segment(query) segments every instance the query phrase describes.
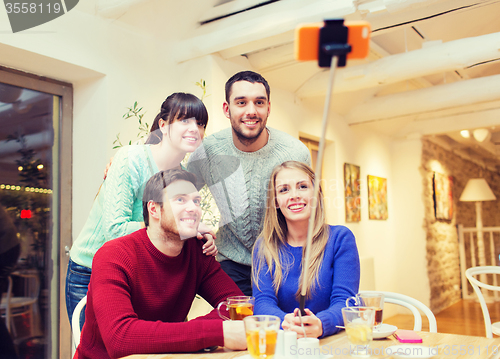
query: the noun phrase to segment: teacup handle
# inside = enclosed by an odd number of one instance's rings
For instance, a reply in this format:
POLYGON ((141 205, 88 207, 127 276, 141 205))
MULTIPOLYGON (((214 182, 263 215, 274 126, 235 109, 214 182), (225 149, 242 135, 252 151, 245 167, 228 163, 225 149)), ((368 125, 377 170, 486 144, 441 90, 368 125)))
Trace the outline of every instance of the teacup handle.
POLYGON ((358 305, 356 298, 356 297, 353 296, 346 299, 346 307, 349 307, 349 301, 352 299, 354 301, 355 305, 358 305))
POLYGON ((226 309, 227 307, 227 302, 225 301, 222 302, 221 301, 217 307, 217 311, 220 317, 224 320, 231 320, 231 319, 227 317, 222 314, 221 315, 220 309, 222 305, 226 305, 226 309))

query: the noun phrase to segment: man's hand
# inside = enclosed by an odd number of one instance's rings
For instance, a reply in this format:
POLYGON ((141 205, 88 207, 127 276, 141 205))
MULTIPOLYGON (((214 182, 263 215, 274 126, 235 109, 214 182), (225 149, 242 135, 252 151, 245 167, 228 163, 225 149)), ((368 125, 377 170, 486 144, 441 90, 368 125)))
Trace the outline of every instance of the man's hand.
POLYGON ((229 349, 234 350, 245 350, 247 347, 247 345, 244 324, 243 321, 223 321, 224 346, 229 349))
POLYGON ((205 240, 206 242, 203 246, 203 253, 207 255, 210 255, 215 256, 218 254, 218 250, 215 244, 214 238, 215 239, 216 238, 215 234, 212 229, 205 224, 201 222, 200 223, 198 229, 198 233, 197 238, 201 240, 205 240))
MULTIPOLYGON (((320 319, 315 316, 313 312, 306 308, 305 310, 306 314, 302 319, 307 337, 312 337, 316 338, 320 337, 323 333, 322 323, 320 319)), ((294 313, 290 313, 285 316, 282 326, 284 330, 289 330, 297 332, 298 338, 304 337, 304 331, 301 326, 300 319, 298 315, 299 308, 296 308, 294 313)))

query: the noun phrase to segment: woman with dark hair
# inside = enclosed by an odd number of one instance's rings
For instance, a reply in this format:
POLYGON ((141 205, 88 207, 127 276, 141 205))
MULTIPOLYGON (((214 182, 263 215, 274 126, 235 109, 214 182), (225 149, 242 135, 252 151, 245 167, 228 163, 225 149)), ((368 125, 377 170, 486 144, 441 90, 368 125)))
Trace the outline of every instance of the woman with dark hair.
POLYGON ((253 251, 252 276, 253 292, 255 299, 254 315, 265 314, 275 315, 281 318, 283 329, 296 331, 299 337, 307 336, 317 338, 331 335, 339 331, 336 325, 343 325, 341 309, 345 306, 346 299, 358 292, 360 273, 359 257, 354 236, 350 230, 343 226, 331 226, 326 224, 323 193, 320 187, 316 206, 313 200, 314 173, 310 167, 303 163, 295 161, 288 161, 274 168, 268 186, 268 194, 262 234, 256 241, 253 251), (316 212, 310 254, 308 275, 305 279, 306 291, 305 311, 307 315, 303 317, 304 330, 301 326, 298 316, 299 299, 303 284, 302 269, 309 221, 312 211, 316 212))
MULTIPOLYGON (((192 94, 182 93, 174 93, 163 102, 160 113, 156 117, 145 145, 135 145, 122 147, 115 156, 90 212, 88 219, 71 249, 66 281, 66 304, 69 318, 71 322, 73 312, 77 304, 87 293, 91 272, 92 260, 96 252, 105 242, 131 233, 144 227, 142 206, 144 186, 151 176, 160 171, 182 167, 180 163, 187 153, 193 152, 201 143, 208 120, 208 113, 202 101, 192 94)), ((215 255, 217 250, 212 240, 204 245, 204 250, 207 255, 215 255)))

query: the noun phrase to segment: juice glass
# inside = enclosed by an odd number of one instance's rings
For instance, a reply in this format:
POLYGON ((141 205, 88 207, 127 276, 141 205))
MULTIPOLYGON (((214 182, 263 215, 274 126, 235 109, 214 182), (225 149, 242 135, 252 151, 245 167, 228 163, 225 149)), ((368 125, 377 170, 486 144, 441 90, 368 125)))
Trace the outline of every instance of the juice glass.
POLYGON ((369 356, 369 346, 373 338, 373 327, 375 312, 374 308, 364 307, 347 307, 342 309, 342 313, 346 332, 350 345, 350 349, 351 355, 365 357, 369 356))
POLYGON ((278 317, 270 315, 256 315, 243 318, 245 328, 248 351, 253 359, 270 359, 274 357, 276 350, 277 337, 280 326, 280 320, 278 317))

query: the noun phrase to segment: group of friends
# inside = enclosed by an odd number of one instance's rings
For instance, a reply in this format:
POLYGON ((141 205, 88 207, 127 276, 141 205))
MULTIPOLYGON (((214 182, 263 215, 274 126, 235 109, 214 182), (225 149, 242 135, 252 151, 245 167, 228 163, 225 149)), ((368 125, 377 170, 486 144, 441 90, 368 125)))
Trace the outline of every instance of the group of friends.
POLYGON ((255 297, 254 314, 272 314, 282 319, 282 329, 296 331, 299 336, 322 337, 334 334, 343 323, 341 311, 347 298, 358 293, 360 273, 359 258, 354 236, 347 227, 326 225, 323 196, 321 188, 316 206, 313 200, 314 175, 309 150, 295 137, 266 126, 271 107, 269 85, 261 75, 251 71, 242 71, 233 76, 226 82, 223 109, 232 126, 203 139, 208 120, 208 113, 201 100, 192 94, 174 93, 165 100, 153 124, 145 145, 125 146, 117 152, 96 198, 84 227, 71 248, 66 283, 66 304, 70 320, 77 304, 86 295, 87 301, 80 343, 74 358, 115 358, 141 353, 191 352, 214 346, 222 346, 235 350, 245 350, 246 344, 243 321, 222 321, 216 310, 187 322, 187 315, 197 294, 215 308, 230 296, 251 295, 255 297), (207 184, 221 213, 218 234, 202 223, 200 188, 207 184), (308 278, 301 278, 309 219, 313 210, 315 217, 308 278), (305 334, 297 316, 302 283, 306 285, 306 314, 303 318, 305 334), (192 153, 185 168, 180 164, 187 153, 192 153))

